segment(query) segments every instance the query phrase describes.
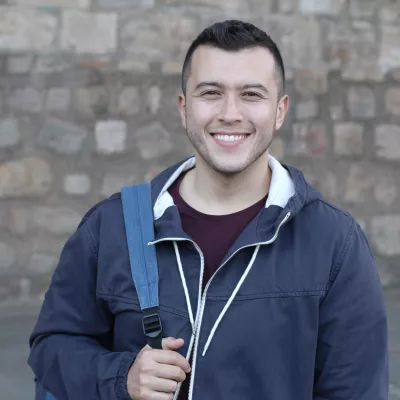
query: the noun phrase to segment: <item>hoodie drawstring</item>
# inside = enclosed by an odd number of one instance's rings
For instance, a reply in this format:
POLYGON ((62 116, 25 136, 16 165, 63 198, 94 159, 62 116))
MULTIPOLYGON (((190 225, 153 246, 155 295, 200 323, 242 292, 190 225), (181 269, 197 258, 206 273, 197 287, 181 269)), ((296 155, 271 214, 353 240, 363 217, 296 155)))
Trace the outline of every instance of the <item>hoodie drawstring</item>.
POLYGON ((176 241, 174 241, 173 244, 175 252, 177 262, 184 291, 186 300, 187 307, 189 315, 190 322, 192 326, 192 330, 194 333, 195 327, 194 319, 188 289, 185 276, 184 275, 181 259, 178 246, 176 241))
POLYGON ((251 269, 254 263, 261 245, 257 245, 255 249, 252 257, 246 269, 229 299, 219 316, 214 325, 211 331, 203 351, 202 356, 206 356, 205 355, 210 345, 214 335, 220 323, 241 287, 243 283, 251 269))

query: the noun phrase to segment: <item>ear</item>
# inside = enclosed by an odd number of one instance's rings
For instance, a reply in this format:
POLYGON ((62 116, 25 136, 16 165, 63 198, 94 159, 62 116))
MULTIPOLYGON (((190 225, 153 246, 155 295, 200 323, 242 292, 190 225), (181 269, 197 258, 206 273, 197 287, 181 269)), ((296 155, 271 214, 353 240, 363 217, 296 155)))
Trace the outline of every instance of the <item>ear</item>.
POLYGON ((276 116, 276 124, 275 129, 278 130, 282 127, 286 114, 289 108, 289 97, 288 95, 284 95, 280 100, 277 107, 276 116))
POLYGON ((185 129, 186 129, 186 99, 183 93, 181 93, 178 97, 178 107, 181 117, 182 124, 185 129))

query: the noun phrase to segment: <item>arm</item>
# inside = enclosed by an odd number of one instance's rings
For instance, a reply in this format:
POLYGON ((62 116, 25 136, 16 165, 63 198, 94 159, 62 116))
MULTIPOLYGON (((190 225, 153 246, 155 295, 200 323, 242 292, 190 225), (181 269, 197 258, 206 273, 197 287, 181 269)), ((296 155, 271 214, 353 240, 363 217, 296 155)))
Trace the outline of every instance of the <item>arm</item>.
POLYGON ((332 271, 331 284, 327 295, 320 307, 320 316, 318 342, 317 348, 313 400, 388 400, 388 357, 387 318, 381 286, 376 265, 365 237, 360 228, 354 222, 349 233, 343 250, 332 271))
POLYGON ((68 241, 63 250, 49 289, 47 293, 36 325, 30 339, 31 352, 28 362, 41 384, 59 400, 130 400, 126 385, 128 371, 135 358, 134 354, 127 352, 110 352, 113 325, 112 316, 105 305, 96 298, 97 260, 96 247, 85 222, 81 225, 68 241))

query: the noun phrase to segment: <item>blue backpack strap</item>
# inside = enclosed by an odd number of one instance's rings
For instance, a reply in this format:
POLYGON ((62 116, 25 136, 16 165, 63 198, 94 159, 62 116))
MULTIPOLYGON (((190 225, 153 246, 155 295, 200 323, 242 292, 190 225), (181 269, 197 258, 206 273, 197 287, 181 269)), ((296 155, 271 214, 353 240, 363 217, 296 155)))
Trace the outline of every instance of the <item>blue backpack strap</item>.
POLYGON ((154 228, 151 192, 150 183, 145 183, 132 186, 125 186, 121 188, 121 194, 127 242, 132 276, 139 299, 140 307, 144 314, 142 321, 143 325, 143 329, 150 347, 162 349, 162 327, 159 314, 158 281, 158 269, 155 246, 148 245, 154 240, 154 228))
MULTIPOLYGON (((152 203, 149 183, 132 186, 126 186, 121 188, 121 194, 127 242, 129 253, 131 271, 133 279, 139 299, 141 309, 144 314, 142 321, 143 329, 150 347, 160 349, 162 348, 162 326, 158 310, 159 306, 158 291, 158 268, 155 247, 147 244, 154 240, 154 233, 152 203)), ((38 381, 36 383, 36 400, 56 400, 54 396, 43 388, 38 381)))
POLYGON ((56 399, 50 392, 46 391, 40 383, 36 380, 35 385, 35 400, 56 400, 56 399))
POLYGON ((50 392, 46 392, 46 395, 45 400, 56 400, 56 399, 50 392))

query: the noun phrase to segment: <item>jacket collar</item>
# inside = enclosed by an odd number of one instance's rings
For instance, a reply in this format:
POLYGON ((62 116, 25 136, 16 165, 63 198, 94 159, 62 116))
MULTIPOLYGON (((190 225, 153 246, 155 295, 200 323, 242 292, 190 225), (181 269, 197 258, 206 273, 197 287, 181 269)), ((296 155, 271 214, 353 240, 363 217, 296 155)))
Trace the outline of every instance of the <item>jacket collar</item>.
MULTIPOLYGON (((288 171, 273 157, 269 155, 269 165, 272 171, 271 184, 270 183, 269 195, 266 202, 265 207, 276 206, 283 208, 286 206, 289 200, 295 193, 295 185, 288 171)), ((156 220, 160 219, 168 208, 174 206, 174 203, 171 195, 169 194, 168 189, 173 183, 183 172, 192 168, 195 166, 195 157, 192 157, 177 166, 163 186, 158 195, 153 208, 154 218, 156 220)))

